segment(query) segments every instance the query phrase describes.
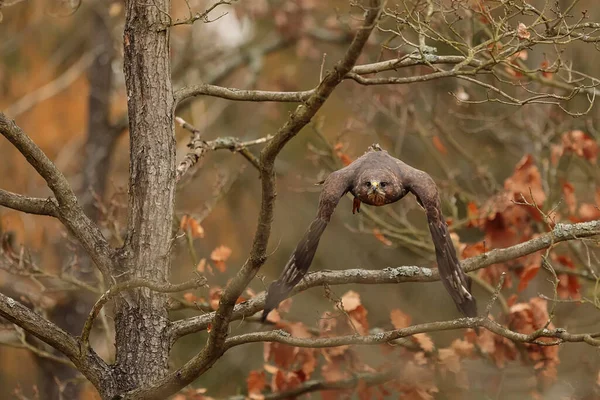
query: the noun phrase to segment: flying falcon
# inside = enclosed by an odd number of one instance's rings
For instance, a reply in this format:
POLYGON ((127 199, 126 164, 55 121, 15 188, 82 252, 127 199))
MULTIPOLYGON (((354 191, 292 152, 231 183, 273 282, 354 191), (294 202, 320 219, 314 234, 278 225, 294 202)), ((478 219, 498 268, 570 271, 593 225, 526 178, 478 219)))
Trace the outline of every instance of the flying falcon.
POLYGON ((347 166, 330 174, 324 182, 319 201, 317 216, 310 225, 286 264, 280 277, 269 286, 262 318, 263 322, 271 310, 277 307, 306 274, 314 257, 319 241, 340 199, 349 191, 354 196, 353 213, 360 210, 360 202, 374 206, 381 206, 398 201, 410 192, 415 196, 418 203, 424 208, 435 249, 439 273, 444 286, 454 301, 459 311, 469 317, 477 316, 476 300, 471 293, 471 279, 464 272, 457 257, 441 208, 437 187, 433 180, 427 173, 414 168, 391 156, 377 145, 372 145, 366 153, 347 166))

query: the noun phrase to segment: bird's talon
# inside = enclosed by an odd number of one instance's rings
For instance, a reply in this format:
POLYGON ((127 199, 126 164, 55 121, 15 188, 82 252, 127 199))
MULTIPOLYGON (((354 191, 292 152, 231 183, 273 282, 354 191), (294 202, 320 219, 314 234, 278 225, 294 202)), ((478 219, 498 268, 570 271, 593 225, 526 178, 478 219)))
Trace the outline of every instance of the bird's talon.
POLYGON ((357 198, 355 197, 353 200, 353 206, 352 213, 354 214, 357 212, 361 213, 360 212, 360 207, 361 201, 357 198))

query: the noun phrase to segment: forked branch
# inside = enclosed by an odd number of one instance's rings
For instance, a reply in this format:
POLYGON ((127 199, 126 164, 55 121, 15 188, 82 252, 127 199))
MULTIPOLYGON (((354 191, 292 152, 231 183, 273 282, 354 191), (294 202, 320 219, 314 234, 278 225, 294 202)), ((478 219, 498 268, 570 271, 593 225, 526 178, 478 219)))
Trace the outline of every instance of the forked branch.
MULTIPOLYGON (((0 133, 14 145, 30 164, 44 179, 56 198, 56 207, 50 206, 40 207, 41 203, 40 199, 20 198, 7 192, 0 193, 0 205, 11 206, 16 206, 20 205, 22 210, 37 211, 47 211, 46 215, 53 213, 80 242, 86 251, 106 278, 110 275, 110 271, 113 264, 113 250, 109 245, 99 228, 86 216, 66 178, 40 148, 11 120, 7 118, 5 114, 0 113, 0 133)), ((53 200, 49 200, 49 204, 53 204, 53 200)))

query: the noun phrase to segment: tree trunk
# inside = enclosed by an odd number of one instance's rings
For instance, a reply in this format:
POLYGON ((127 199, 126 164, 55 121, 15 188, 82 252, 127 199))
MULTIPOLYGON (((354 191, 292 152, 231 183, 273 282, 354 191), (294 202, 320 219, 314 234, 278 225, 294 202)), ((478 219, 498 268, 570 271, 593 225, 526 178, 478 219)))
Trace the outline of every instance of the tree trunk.
MULTIPOLYGON (((124 34, 124 69, 127 89, 130 136, 130 168, 128 222, 128 234, 120 254, 120 271, 115 271, 118 281, 133 278, 145 278, 161 282, 166 281, 170 270, 170 249, 173 214, 175 179, 175 149, 173 115, 174 102, 170 74, 169 45, 168 30, 164 29, 168 22, 166 14, 170 9, 170 0, 157 0, 152 3, 128 0, 126 4, 126 22, 124 34)), ((123 294, 118 300, 115 308, 116 350, 115 377, 120 390, 128 390, 141 386, 145 386, 167 374, 170 345, 166 331, 169 325, 166 304, 167 295, 141 289, 123 294)))

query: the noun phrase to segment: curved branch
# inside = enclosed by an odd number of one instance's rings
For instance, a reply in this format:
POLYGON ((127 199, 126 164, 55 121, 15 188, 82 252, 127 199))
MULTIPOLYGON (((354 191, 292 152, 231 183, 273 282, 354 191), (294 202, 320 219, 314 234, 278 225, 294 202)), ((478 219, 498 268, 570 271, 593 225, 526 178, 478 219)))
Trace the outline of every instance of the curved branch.
POLYGON ((256 332, 235 336, 226 341, 226 349, 248 343, 259 342, 276 342, 296 347, 319 348, 325 348, 349 345, 371 345, 387 343, 391 341, 421 333, 425 333, 470 328, 482 327, 496 334, 507 338, 515 342, 536 344, 542 346, 552 346, 567 342, 583 342, 596 347, 600 346, 599 333, 572 334, 561 328, 553 329, 541 329, 530 334, 525 334, 513 331, 502 326, 496 322, 485 317, 478 317, 474 318, 462 318, 453 320, 420 324, 397 330, 363 336, 351 335, 322 338, 305 338, 293 337, 288 333, 282 330, 262 332, 256 332), (538 340, 542 338, 550 338, 558 340, 548 342, 538 340))
POLYGON ((102 359, 92 352, 81 353, 80 349, 79 342, 72 336, 54 324, 23 305, 12 298, 0 293, 0 316, 17 325, 27 332, 59 351, 72 361, 79 371, 97 387, 110 375, 110 369, 102 359))
MULTIPOLYGON (((335 271, 319 271, 308 274, 296 287, 291 294, 292 296, 313 287, 325 285, 337 285, 358 283, 363 284, 385 284, 411 282, 431 282, 440 280, 437 269, 414 266, 404 266, 395 268, 385 268, 381 270, 352 269, 335 271)), ((600 220, 573 224, 557 224, 552 231, 530 240, 507 248, 497 249, 462 261, 462 265, 466 272, 470 272, 496 264, 516 259, 546 248, 553 244, 568 240, 583 238, 600 235, 600 220)), ((172 333, 175 339, 198 331, 205 330, 215 315, 214 312, 174 322, 172 326, 172 333)), ((232 320, 238 320, 255 314, 263 309, 265 297, 264 293, 235 306, 232 316, 232 320)), ((596 280, 589 274, 586 279, 596 280)))
MULTIPOLYGON (((381 384, 395 379, 397 375, 394 370, 386 370, 386 371, 370 373, 358 373, 349 378, 335 381, 313 380, 306 381, 292 389, 284 391, 271 393, 262 395, 260 399, 267 400, 275 400, 295 398, 301 395, 317 391, 336 390, 351 389, 357 387, 361 382, 367 386, 372 386, 381 384)), ((249 397, 244 396, 232 396, 227 400, 244 400, 249 397)))
POLYGON ((201 84, 199 85, 191 86, 180 89, 174 94, 176 105, 188 98, 196 96, 205 95, 231 100, 257 102, 301 102, 309 98, 315 91, 315 89, 305 91, 293 92, 264 91, 262 90, 250 90, 230 88, 208 84, 201 84))
POLYGON ((108 290, 97 300, 85 321, 81 336, 81 342, 82 346, 89 347, 89 336, 95 319, 104 305, 118 294, 124 291, 136 288, 144 287, 157 292, 164 293, 170 293, 177 292, 199 287, 206 284, 206 278, 200 276, 195 279, 179 284, 164 283, 142 279, 132 279, 118 284, 112 287, 108 290))
POLYGON ((0 133, 10 141, 43 178, 54 194, 58 205, 57 212, 57 217, 80 242, 105 277, 108 277, 113 264, 112 257, 114 253, 97 225, 86 216, 66 178, 39 147, 11 120, 4 114, 0 112, 0 133))
POLYGON ((51 216, 54 217, 58 217, 58 204, 54 198, 36 198, 28 197, 15 193, 1 189, 0 190, 0 205, 9 208, 31 214, 51 216))
MULTIPOLYGON (((308 90, 292 92, 267 91, 259 90, 247 90, 225 87, 209 84, 201 84, 181 88, 174 93, 176 105, 191 97, 206 95, 236 101, 265 102, 302 102, 306 100, 317 91, 319 87, 308 90)), ((365 79, 369 82, 369 78, 364 78, 360 75, 371 74, 395 70, 412 66, 442 64, 461 64, 468 60, 463 56, 449 56, 427 55, 424 59, 418 52, 403 57, 380 62, 354 66, 344 75, 343 79, 352 79, 360 83, 365 79)), ((455 76, 464 72, 451 70, 453 72, 448 71, 441 75, 439 73, 427 75, 421 80, 414 80, 417 76, 406 81, 383 83, 407 83, 455 76)), ((478 60, 471 60, 467 65, 474 67, 480 67, 484 64, 478 60)))

